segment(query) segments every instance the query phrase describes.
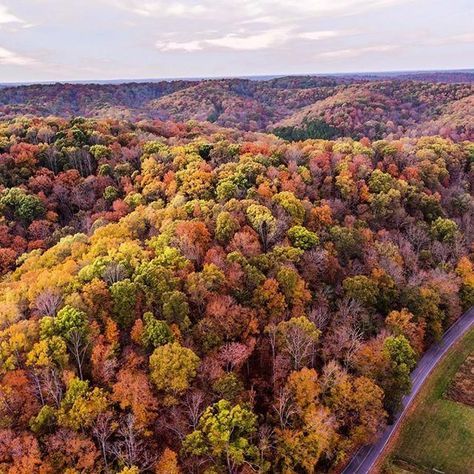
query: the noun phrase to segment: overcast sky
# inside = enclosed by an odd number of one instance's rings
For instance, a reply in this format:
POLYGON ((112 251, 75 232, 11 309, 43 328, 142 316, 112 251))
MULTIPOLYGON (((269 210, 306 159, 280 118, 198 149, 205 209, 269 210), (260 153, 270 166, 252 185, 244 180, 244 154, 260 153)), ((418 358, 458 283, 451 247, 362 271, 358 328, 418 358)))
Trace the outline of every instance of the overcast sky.
POLYGON ((143 0, 0 0, 0 82, 101 79, 125 79, 313 73, 474 68, 474 0, 468 0, 143 0))

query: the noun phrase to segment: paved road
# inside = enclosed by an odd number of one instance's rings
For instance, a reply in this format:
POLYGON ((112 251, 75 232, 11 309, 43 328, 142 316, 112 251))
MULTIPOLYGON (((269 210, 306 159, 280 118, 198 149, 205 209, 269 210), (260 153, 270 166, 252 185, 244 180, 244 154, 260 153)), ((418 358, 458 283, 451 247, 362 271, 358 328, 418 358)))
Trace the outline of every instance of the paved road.
POLYGON ((432 346, 421 358, 411 376, 412 384, 412 391, 402 399, 402 409, 396 417, 393 424, 388 426, 376 443, 372 445, 368 445, 363 447, 358 450, 344 470, 342 474, 368 474, 374 466, 376 462, 394 433, 407 410, 431 371, 453 344, 469 329, 474 326, 474 307, 459 318, 455 324, 448 329, 440 342, 432 346))

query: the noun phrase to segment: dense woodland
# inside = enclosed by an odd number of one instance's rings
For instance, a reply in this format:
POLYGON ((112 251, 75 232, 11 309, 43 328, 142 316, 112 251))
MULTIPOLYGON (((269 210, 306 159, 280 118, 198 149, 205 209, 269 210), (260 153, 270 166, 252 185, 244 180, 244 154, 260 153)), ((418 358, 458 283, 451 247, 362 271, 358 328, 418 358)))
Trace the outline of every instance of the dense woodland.
POLYGON ((223 127, 249 131, 273 131, 286 139, 351 137, 357 139, 368 137, 373 140, 385 138, 392 139, 407 136, 439 135, 457 140, 474 140, 473 98, 474 90, 474 73, 467 73, 404 75, 400 78, 380 76, 371 80, 363 76, 345 77, 296 76, 265 80, 231 79, 195 81, 166 81, 154 83, 110 84, 101 85, 59 84, 0 88, 0 118, 13 118, 19 115, 44 116, 54 115, 69 118, 77 116, 131 120, 154 119, 177 121, 195 120, 212 122, 223 127))
MULTIPOLYGON (((99 99, 85 86, 39 86, 0 90, 5 116, 0 125, 0 473, 243 474, 258 472, 305 473, 337 471, 360 445, 372 442, 397 410, 402 396, 410 390, 410 373, 420 356, 474 301, 474 143, 469 141, 468 120, 473 116, 472 85, 379 81, 349 84, 338 78, 315 87, 312 78, 273 79, 277 95, 260 100, 277 115, 291 103, 312 108, 304 127, 335 136, 315 139, 284 129, 288 141, 273 134, 245 130, 248 119, 235 110, 228 124, 224 107, 216 120, 179 122, 135 116, 131 119, 62 117, 88 106, 92 116, 99 99), (39 110, 33 98, 56 88, 64 93, 51 96, 51 109, 39 110), (381 104, 362 100, 365 93, 378 95, 381 104), (79 92, 69 110, 67 96, 79 92), (396 94, 412 98, 397 103, 396 94), (14 114, 20 111, 46 117, 14 114)), ((187 111, 187 101, 197 100, 195 91, 221 94, 209 81, 197 84, 171 83, 163 100, 180 93, 174 111, 187 111)), ((156 101, 164 86, 130 85, 121 105, 141 109, 127 92, 141 90, 140 102, 156 101)), ((94 86, 116 98, 121 86, 94 86)), ((222 81, 222 89, 241 91, 238 81, 222 81)), ((258 128, 266 129, 269 119, 262 107, 258 128)), ((263 81, 252 84, 254 98, 263 87, 263 81)))

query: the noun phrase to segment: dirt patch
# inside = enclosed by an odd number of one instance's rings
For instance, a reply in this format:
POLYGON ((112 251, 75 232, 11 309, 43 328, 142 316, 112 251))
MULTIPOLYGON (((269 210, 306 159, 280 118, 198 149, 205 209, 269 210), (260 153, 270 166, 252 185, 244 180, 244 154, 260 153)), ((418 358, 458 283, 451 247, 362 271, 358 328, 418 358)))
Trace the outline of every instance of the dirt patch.
POLYGON ((474 353, 471 353, 461 366, 451 382, 447 392, 447 397, 452 400, 474 407, 474 353))
POLYGON ((430 470, 425 470, 410 463, 402 459, 396 458, 387 463, 384 468, 380 472, 380 474, 430 474, 434 472, 430 470))

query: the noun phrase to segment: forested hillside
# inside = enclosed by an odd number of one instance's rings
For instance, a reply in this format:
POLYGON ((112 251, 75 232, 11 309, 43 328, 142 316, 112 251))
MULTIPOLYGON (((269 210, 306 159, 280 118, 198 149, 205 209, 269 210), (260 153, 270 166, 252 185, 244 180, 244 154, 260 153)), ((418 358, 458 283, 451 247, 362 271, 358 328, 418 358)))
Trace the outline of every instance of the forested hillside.
POLYGON ((472 106, 474 86, 466 84, 439 84, 394 80, 366 83, 340 88, 324 100, 318 101, 300 110, 290 117, 275 125, 275 132, 285 138, 294 139, 323 137, 324 138, 345 137, 349 136, 357 139, 368 137, 372 139, 395 138, 406 136, 435 135, 439 134, 457 140, 474 139, 474 110, 472 106))
POLYGON ((191 81, 164 81, 155 83, 95 84, 63 84, 8 87, 0 90, 0 118, 7 119, 18 115, 47 116, 53 115, 70 119, 76 116, 125 119, 132 121, 147 119, 182 121, 194 120, 211 122, 220 126, 249 131, 273 131, 286 139, 351 137, 357 140, 366 136, 371 139, 398 138, 405 136, 439 135, 457 140, 472 140, 474 136, 472 102, 474 90, 474 73, 453 73, 425 73, 394 76, 335 76, 331 77, 311 76, 284 77, 266 80, 230 79, 191 81))
POLYGON ((465 118, 473 117, 471 85, 381 81, 349 84, 345 80, 289 78, 258 82, 230 81, 123 86, 96 86, 40 86, 0 90, 4 119, 0 124, 0 343, 0 473, 172 473, 330 472, 341 466, 358 447, 374 440, 410 388, 409 374, 420 356, 462 312, 474 304, 474 143, 465 118), (264 130, 274 121, 306 105, 332 137, 290 142, 273 135, 243 130, 264 130), (126 109, 132 120, 19 116, 7 119, 18 112, 41 115, 99 115, 100 106, 126 109), (160 120, 143 119, 149 110, 156 110, 160 120), (176 116, 181 120, 200 118, 184 123, 163 120, 176 116), (110 90, 110 100, 99 94, 110 90))

